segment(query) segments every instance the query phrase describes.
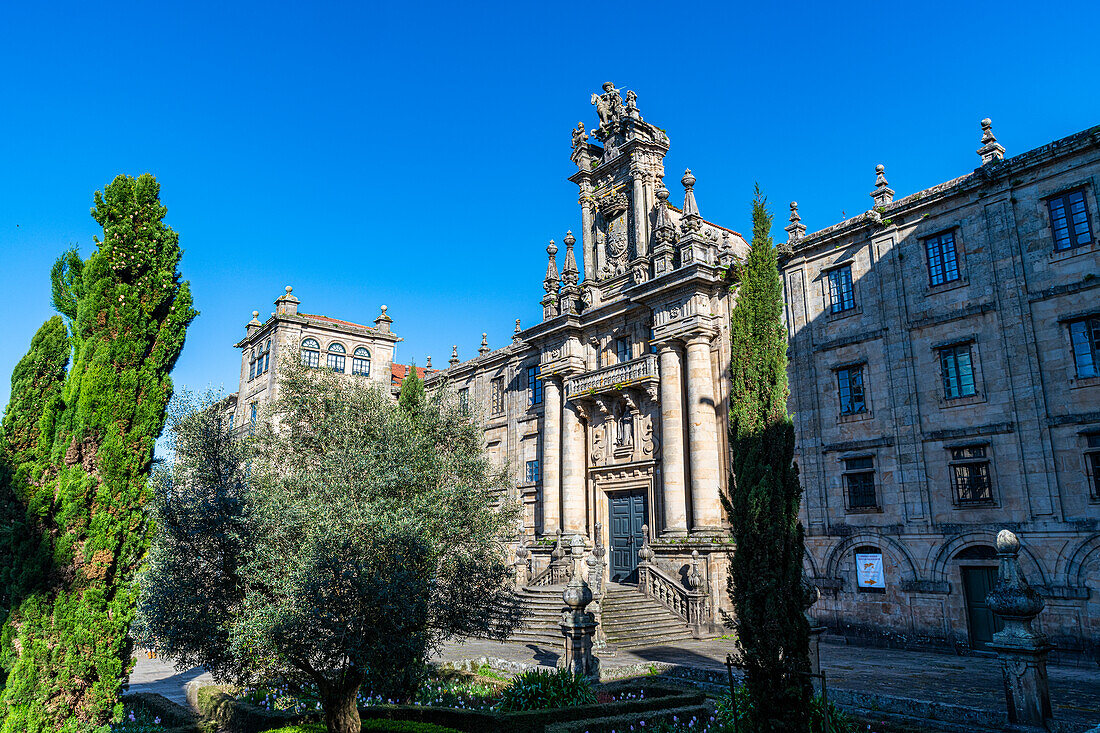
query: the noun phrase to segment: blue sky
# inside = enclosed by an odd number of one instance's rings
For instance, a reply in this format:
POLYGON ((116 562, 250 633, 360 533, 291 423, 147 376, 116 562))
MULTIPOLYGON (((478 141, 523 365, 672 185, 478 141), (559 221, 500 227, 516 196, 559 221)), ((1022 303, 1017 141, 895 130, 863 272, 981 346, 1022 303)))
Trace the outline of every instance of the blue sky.
POLYGON ((870 207, 875 165, 882 162, 899 197, 965 173, 978 165, 979 120, 988 115, 1010 156, 1100 122, 1100 50, 1088 34, 1100 25, 1100 5, 1081 2, 1058 5, 925 3, 507 3, 116 3, 8 3, 0 20, 0 161, 0 291, 6 314, 0 334, 0 405, 8 402, 8 375, 42 321, 50 315, 48 269, 70 243, 87 255, 93 246, 92 195, 118 174, 154 173, 185 252, 181 267, 200 310, 174 375, 177 386, 235 388, 239 361, 234 348, 254 308, 266 315, 286 284, 293 285, 305 311, 369 323, 385 302, 400 336, 399 360, 444 364, 455 342, 463 359, 475 354, 484 330, 493 348, 507 344, 516 317, 529 326, 539 320, 546 241, 580 227, 569 140, 576 121, 597 122, 588 97, 605 79, 636 92, 642 114, 672 137, 665 181, 679 204, 683 168, 693 168, 701 213, 712 221, 746 232, 753 184, 759 180, 774 206, 777 236, 783 234, 788 201, 795 198, 811 232, 870 207))

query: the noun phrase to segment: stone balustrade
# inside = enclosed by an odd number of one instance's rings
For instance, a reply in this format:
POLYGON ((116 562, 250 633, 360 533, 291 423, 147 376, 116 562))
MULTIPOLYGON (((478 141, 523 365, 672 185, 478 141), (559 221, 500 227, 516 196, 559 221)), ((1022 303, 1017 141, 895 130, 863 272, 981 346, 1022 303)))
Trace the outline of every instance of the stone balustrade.
POLYGON ((657 358, 655 354, 648 354, 640 358, 581 374, 565 381, 566 400, 589 394, 594 394, 625 386, 641 386, 651 380, 655 384, 659 377, 657 358))

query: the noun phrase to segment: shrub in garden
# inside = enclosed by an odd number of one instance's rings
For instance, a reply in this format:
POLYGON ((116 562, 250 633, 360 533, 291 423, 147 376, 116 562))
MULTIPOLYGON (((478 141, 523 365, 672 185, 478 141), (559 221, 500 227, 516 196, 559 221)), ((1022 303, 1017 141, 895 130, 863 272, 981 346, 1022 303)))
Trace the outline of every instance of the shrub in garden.
POLYGON ((117 698, 133 659, 129 633, 135 602, 134 576, 148 549, 150 533, 144 508, 155 442, 161 432, 173 387, 169 375, 182 349, 187 326, 195 316, 188 283, 181 281, 177 267, 182 253, 176 233, 165 224, 157 180, 148 174, 135 178, 120 176, 94 196, 93 218, 103 227, 103 238, 86 261, 71 250, 60 259, 52 274, 55 307, 67 320, 73 360, 60 391, 44 401, 34 453, 23 457, 33 489, 16 498, 40 543, 33 552, 19 556, 0 643, 0 660, 7 674, 0 702, 4 733, 97 731, 123 712, 117 698))
POLYGON ((588 680, 565 670, 553 671, 534 669, 517 676, 502 691, 498 709, 505 712, 527 710, 537 710, 578 706, 596 703, 597 699, 588 680))

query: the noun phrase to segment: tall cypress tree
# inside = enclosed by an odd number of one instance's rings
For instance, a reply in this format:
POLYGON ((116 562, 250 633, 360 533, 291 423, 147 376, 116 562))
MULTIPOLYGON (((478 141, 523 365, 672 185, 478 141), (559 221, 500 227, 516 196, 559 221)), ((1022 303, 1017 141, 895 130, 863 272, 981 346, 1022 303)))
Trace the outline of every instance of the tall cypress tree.
POLYGON ((426 394, 423 381, 419 377, 414 361, 410 366, 408 372, 401 382, 399 394, 399 405, 409 413, 414 415, 419 414, 425 404, 426 394))
POLYGON ((739 289, 731 317, 732 358, 729 430, 732 474, 728 496, 722 497, 730 518, 735 546, 729 568, 728 589, 736 614, 736 626, 746 668, 746 684, 753 708, 752 723, 760 731, 808 731, 810 685, 800 672, 808 672, 808 623, 804 614, 806 592, 802 580, 804 532, 798 517, 801 492, 797 468, 793 462, 794 430, 785 405, 788 397, 786 335, 783 319, 782 282, 770 233, 772 218, 758 185, 752 205, 753 238, 746 260, 737 267, 739 289))
POLYGON ((121 175, 96 195, 92 216, 104 229, 96 251, 79 266, 70 259, 54 269, 54 303, 72 318, 73 364, 63 386, 63 405, 39 479, 53 502, 42 513, 41 522, 53 539, 50 571, 44 584, 14 601, 3 632, 4 655, 13 661, 2 697, 3 732, 93 731, 121 710, 117 702, 121 682, 130 669, 132 648, 128 633, 134 610, 134 575, 147 550, 150 537, 144 510, 155 441, 162 430, 172 387, 169 374, 182 349, 186 328, 195 316, 188 283, 180 281, 178 235, 165 224, 157 180, 147 174, 135 179, 121 175))

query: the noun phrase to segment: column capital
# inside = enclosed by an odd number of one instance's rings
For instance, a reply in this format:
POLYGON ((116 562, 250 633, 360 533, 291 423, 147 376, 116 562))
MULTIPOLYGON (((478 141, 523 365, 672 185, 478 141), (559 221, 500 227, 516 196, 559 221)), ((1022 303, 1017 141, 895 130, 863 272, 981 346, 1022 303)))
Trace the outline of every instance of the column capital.
POLYGON ((698 344, 705 344, 709 346, 711 342, 718 335, 717 329, 708 329, 705 331, 686 335, 683 340, 687 346, 690 346, 698 344))
POLYGON ((656 347, 659 354, 665 353, 676 350, 680 344, 679 340, 673 337, 666 337, 661 339, 651 341, 652 345, 656 347))

